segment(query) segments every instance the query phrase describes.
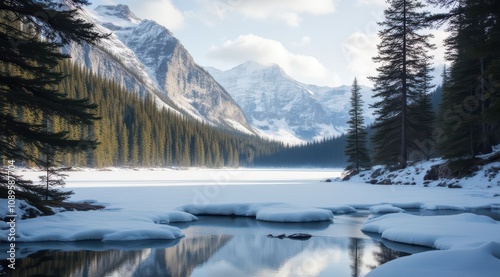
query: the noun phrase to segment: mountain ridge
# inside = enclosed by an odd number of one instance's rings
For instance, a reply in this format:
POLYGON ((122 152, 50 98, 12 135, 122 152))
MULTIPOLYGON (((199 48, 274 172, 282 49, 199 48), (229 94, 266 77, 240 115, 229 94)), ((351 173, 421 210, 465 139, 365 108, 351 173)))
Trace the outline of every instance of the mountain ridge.
POLYGON ((141 19, 134 15, 127 5, 103 5, 91 10, 83 8, 80 12, 80 17, 89 22, 95 24, 97 31, 111 35, 107 38, 102 40, 96 46, 84 44, 80 45, 73 43, 65 47, 64 52, 70 54, 73 60, 98 75, 113 79, 129 90, 142 96, 150 95, 154 98, 158 108, 166 108, 214 126, 236 130, 240 132, 251 134, 255 133, 246 118, 242 110, 226 91, 203 68, 196 64, 192 57, 177 38, 166 28, 151 20, 141 19))
MULTIPOLYGON (((258 132, 265 136, 294 144, 318 140, 343 134, 347 129, 348 111, 350 107, 349 99, 351 94, 351 86, 330 87, 305 84, 297 81, 291 77, 278 65, 262 65, 255 62, 249 61, 225 71, 210 67, 204 67, 231 95, 242 108, 250 122, 258 132)), ((362 87, 363 98, 365 102, 364 110, 365 116, 365 123, 370 124, 373 120, 373 115, 367 104, 373 103, 372 89, 368 87, 362 87)))

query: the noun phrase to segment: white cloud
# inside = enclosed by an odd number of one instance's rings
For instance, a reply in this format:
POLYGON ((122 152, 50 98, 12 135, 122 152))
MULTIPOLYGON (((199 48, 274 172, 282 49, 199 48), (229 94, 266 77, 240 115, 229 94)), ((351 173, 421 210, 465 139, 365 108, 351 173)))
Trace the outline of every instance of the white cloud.
POLYGON ((361 5, 379 5, 383 6, 387 5, 387 4, 386 0, 356 0, 356 4, 361 5))
POLYGON ((300 41, 299 45, 302 46, 309 46, 311 42, 311 38, 308 36, 303 36, 300 41))
MULTIPOLYGON (((225 17, 228 13, 237 12, 243 14, 245 17, 260 20, 269 20, 269 19, 282 21, 291 26, 298 26, 301 20, 300 14, 307 13, 315 15, 328 14, 335 12, 335 0, 317 0, 313 1, 295 0, 198 0, 201 1, 205 11, 209 11, 211 15, 221 19, 225 17)), ((200 14, 200 12, 195 12, 194 14, 200 14)))
POLYGON ((348 68, 358 80, 362 84, 372 86, 373 84, 368 80, 367 76, 375 76, 377 73, 376 69, 377 65, 373 62, 372 58, 378 54, 377 48, 380 38, 375 34, 368 34, 360 32, 353 32, 341 46, 345 59, 346 59, 348 68))
POLYGON ((240 36, 234 40, 228 40, 220 45, 211 47, 209 51, 209 57, 228 62, 234 65, 251 60, 263 64, 278 64, 284 69, 286 73, 301 82, 314 84, 335 86, 340 85, 340 79, 337 74, 333 73, 314 57, 310 56, 293 53, 286 49, 283 44, 278 41, 250 34, 240 36))
POLYGON ((171 0, 150 0, 146 1, 139 1, 141 4, 138 6, 142 6, 143 11, 149 16, 147 17, 154 20, 168 28, 172 30, 178 29, 182 27, 185 19, 181 11, 180 11, 172 4, 171 0))

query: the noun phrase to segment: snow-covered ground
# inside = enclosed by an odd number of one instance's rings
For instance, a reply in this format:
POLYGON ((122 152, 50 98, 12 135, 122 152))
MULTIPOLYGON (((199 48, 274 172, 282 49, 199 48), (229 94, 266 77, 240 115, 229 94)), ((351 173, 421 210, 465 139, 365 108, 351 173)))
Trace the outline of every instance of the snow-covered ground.
MULTIPOLYGON (((362 182, 322 182, 340 176, 341 170, 313 169, 202 169, 180 170, 167 169, 147 170, 124 170, 112 169, 108 171, 88 170, 68 173, 67 187, 76 193, 71 199, 75 201, 93 200, 106 206, 106 210, 86 212, 64 212, 51 216, 18 221, 16 227, 17 241, 71 241, 89 239, 112 241, 151 239, 164 239, 182 236, 182 230, 165 224, 170 222, 196 220, 190 213, 205 214, 238 214, 255 217, 260 220, 291 221, 331 220, 332 215, 367 208, 373 213, 395 213, 366 222, 365 230, 381 233, 385 239, 429 246, 446 250, 426 252, 393 262, 373 272, 374 276, 389 276, 385 272, 397 271, 409 263, 417 268, 430 259, 431 255, 438 255, 442 261, 433 263, 436 270, 432 276, 459 276, 442 274, 453 269, 450 259, 469 258, 480 253, 489 263, 481 265, 482 273, 489 270, 498 273, 500 236, 498 223, 490 220, 486 223, 484 217, 472 214, 464 215, 460 223, 455 222, 462 217, 447 216, 439 217, 421 217, 406 215, 404 211, 410 209, 448 209, 468 211, 483 209, 500 214, 500 186, 480 183, 474 179, 462 184, 463 189, 450 189, 446 187, 426 187, 421 184, 413 185, 373 185, 362 182), (439 241, 446 241, 446 246, 440 246, 439 241), (454 227, 444 228, 447 223, 454 227)), ((462 264, 461 271, 477 277, 474 272, 480 269, 473 265, 466 267, 462 264)), ((36 180, 39 172, 21 172, 28 178, 36 180)), ((2 225, 1 239, 5 240, 8 230, 2 225)), ((5 203, 1 202, 0 214, 5 213, 5 203)))

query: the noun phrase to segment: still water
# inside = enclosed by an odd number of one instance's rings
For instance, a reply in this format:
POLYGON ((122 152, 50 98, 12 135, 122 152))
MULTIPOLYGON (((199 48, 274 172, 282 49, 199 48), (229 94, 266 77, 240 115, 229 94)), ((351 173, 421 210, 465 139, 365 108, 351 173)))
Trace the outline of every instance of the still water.
POLYGON ((184 277, 191 276, 237 277, 250 276, 268 277, 281 276, 364 276, 372 269, 393 259, 413 253, 428 250, 404 245, 392 245, 388 249, 380 240, 371 238, 359 231, 362 224, 368 216, 368 212, 337 216, 333 222, 291 224, 265 222, 243 217, 216 217, 204 216, 195 222, 175 225, 183 230, 185 237, 174 241, 142 241, 119 243, 104 243, 93 241, 65 243, 21 243, 18 251, 24 255, 17 262, 15 271, 10 271, 11 276, 164 276, 184 277), (270 238, 266 235, 292 234, 299 232, 308 233, 314 236, 307 240, 299 240, 270 238))

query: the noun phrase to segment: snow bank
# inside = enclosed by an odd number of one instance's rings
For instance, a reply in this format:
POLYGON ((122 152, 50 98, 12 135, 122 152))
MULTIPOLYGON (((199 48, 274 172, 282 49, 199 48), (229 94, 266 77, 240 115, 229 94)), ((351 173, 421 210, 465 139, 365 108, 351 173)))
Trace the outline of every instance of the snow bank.
POLYGON ((468 213, 448 216, 430 216, 432 217, 410 215, 402 214, 390 214, 368 220, 361 229, 366 232, 372 232, 381 234, 383 238, 393 241, 410 244, 420 245, 444 250, 459 247, 465 247, 478 246, 487 242, 496 241, 500 243, 500 223, 486 216, 482 216, 468 213))
MULTIPOLYGON (((479 170, 474 172, 472 176, 455 179, 438 178, 437 176, 427 176, 432 167, 441 165, 446 162, 441 159, 434 159, 429 161, 420 162, 399 170, 391 171, 382 166, 374 166, 371 170, 363 171, 356 175, 351 177, 348 182, 360 183, 359 182, 382 185, 411 185, 429 187, 469 188, 476 188, 483 189, 496 188, 500 187, 500 162, 494 162, 481 166, 479 170)), ((499 149, 491 155, 500 153, 499 149)), ((488 156, 480 157, 477 158, 487 158, 488 156)))
POLYGON ((409 277, 419 277, 423 276, 430 277, 440 277, 444 276, 463 277, 479 276, 484 277, 498 277, 500 270, 500 243, 496 242, 490 242, 474 248, 452 250, 424 252, 397 259, 378 267, 366 275, 366 277, 398 277, 402 276, 409 277))
POLYGON ((9 215, 15 214, 18 218, 22 219, 37 216, 43 213, 35 207, 27 203, 26 201, 17 199, 14 201, 16 205, 9 206, 8 199, 0 198, 0 223, 3 223, 3 220, 9 215))
POLYGON ((331 221, 333 218, 333 214, 331 210, 316 208, 280 203, 245 203, 243 204, 218 204, 196 205, 185 205, 178 208, 181 211, 187 212, 196 215, 210 215, 241 216, 254 217, 258 220, 278 222, 302 222, 325 221, 331 221))
POLYGON ((321 208, 324 209, 329 210, 333 212, 335 214, 341 214, 354 213, 357 211, 354 207, 347 205, 339 205, 337 206, 333 206, 321 208))
POLYGON ((381 233, 382 238, 397 242, 426 246, 446 251, 429 251, 396 260, 386 264, 371 272, 368 276, 382 276, 386 277, 397 276, 480 276, 497 276, 500 271, 500 223, 488 217, 471 214, 463 214, 448 216, 436 216, 428 217, 405 214, 391 214, 368 220, 361 230, 367 232, 381 233))
POLYGON ((396 207, 390 204, 379 204, 381 205, 376 205, 372 206, 369 208, 370 212, 375 213, 397 213, 404 212, 404 210, 402 208, 396 207))
POLYGON ((259 209, 256 214, 256 219, 258 220, 278 222, 303 222, 326 221, 331 221, 333 218, 333 213, 329 210, 307 207, 303 207, 295 206, 288 204, 278 204, 276 205, 272 205, 259 209))
MULTIPOLYGON (((40 217, 18 221, 16 225, 16 242, 23 242, 54 241, 76 241, 87 240, 110 241, 140 240, 161 239, 175 239, 183 236, 181 230, 175 227, 158 223, 167 223, 177 221, 190 221, 198 219, 195 216, 178 211, 154 214, 148 214, 143 212, 101 211, 89 211, 87 212, 65 212, 50 216, 40 217)), ((7 237, 7 230, 0 230, 2 240, 7 237)))

